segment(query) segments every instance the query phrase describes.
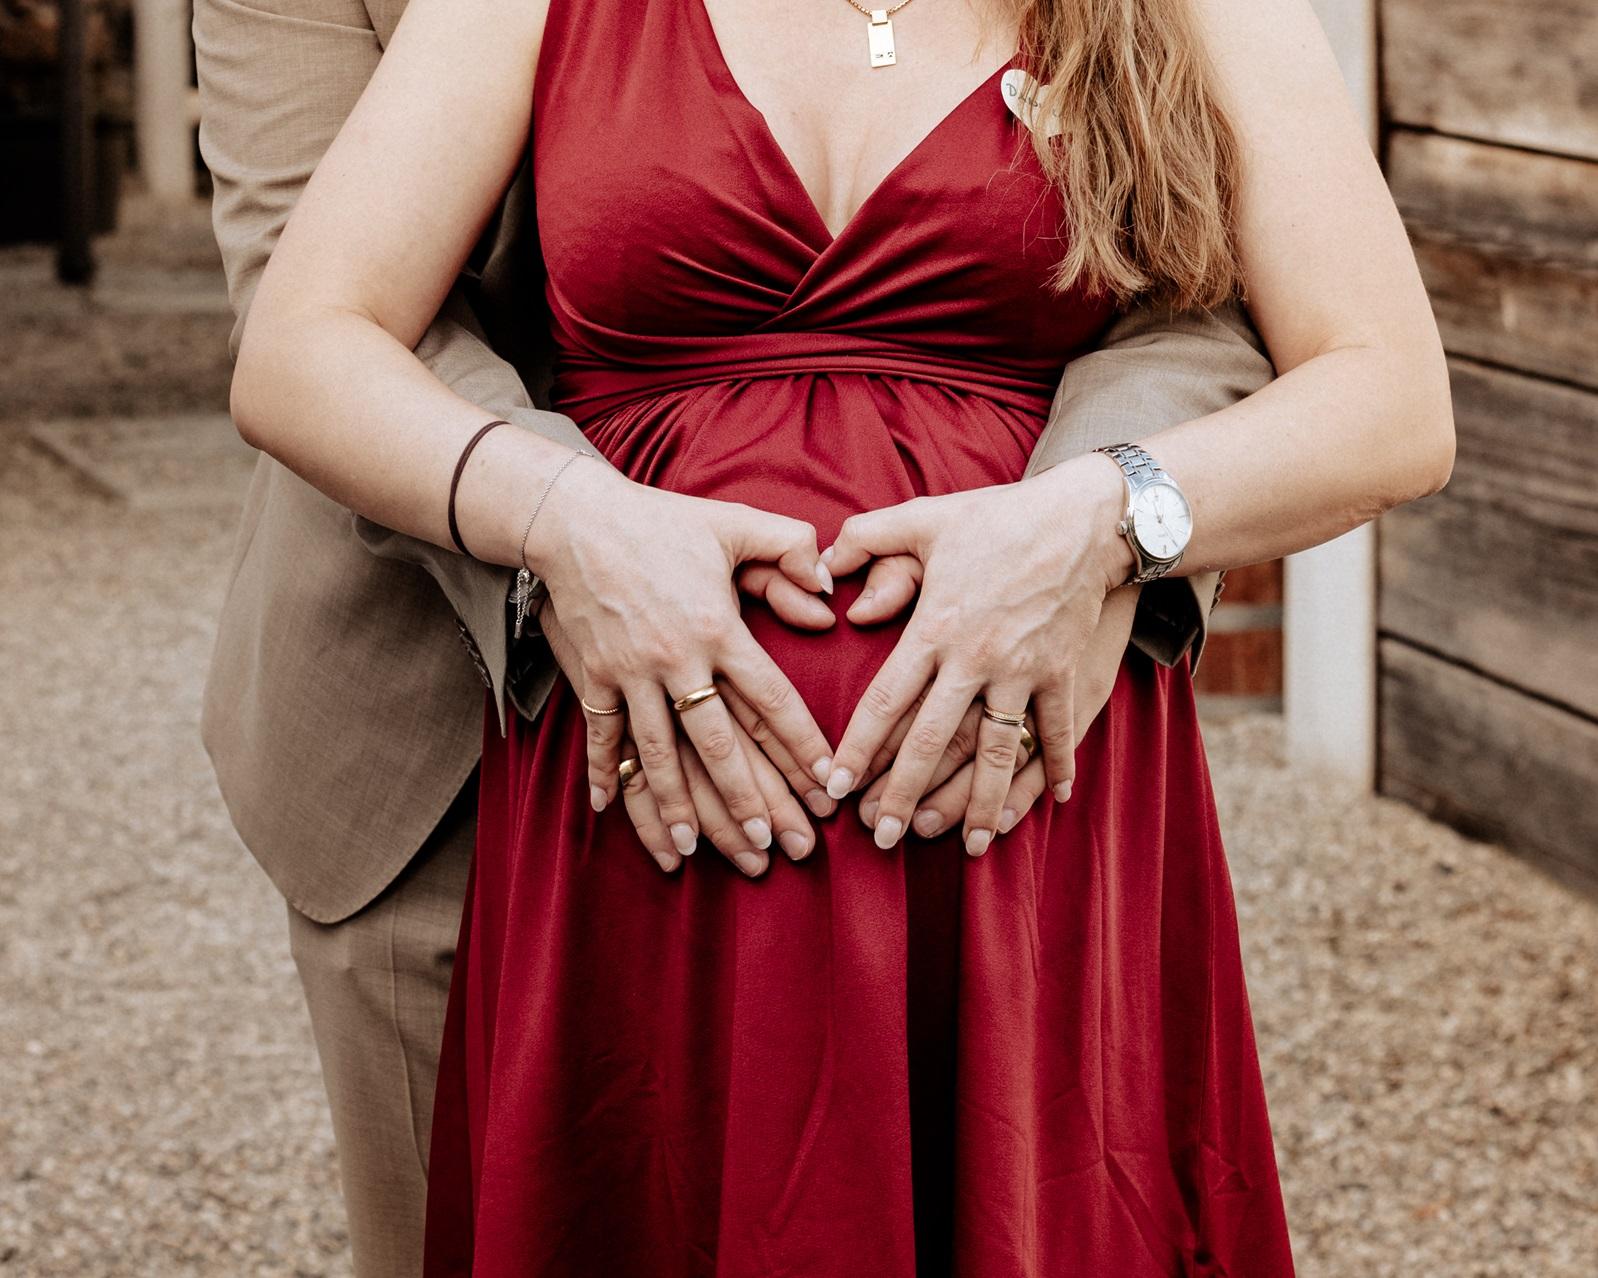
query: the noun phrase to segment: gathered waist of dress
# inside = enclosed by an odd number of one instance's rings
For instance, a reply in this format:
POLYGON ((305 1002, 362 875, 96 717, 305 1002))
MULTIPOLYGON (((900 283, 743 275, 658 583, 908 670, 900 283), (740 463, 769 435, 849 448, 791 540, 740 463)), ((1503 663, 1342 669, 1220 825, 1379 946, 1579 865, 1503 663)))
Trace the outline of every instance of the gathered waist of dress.
POLYGON ((930 352, 888 342, 844 334, 771 331, 737 336, 635 338, 619 343, 614 353, 561 346, 550 399, 581 426, 612 414, 637 401, 700 386, 765 378, 851 374, 924 381, 952 391, 972 394, 1032 415, 1047 415, 1061 368, 1018 369, 954 352, 930 352))

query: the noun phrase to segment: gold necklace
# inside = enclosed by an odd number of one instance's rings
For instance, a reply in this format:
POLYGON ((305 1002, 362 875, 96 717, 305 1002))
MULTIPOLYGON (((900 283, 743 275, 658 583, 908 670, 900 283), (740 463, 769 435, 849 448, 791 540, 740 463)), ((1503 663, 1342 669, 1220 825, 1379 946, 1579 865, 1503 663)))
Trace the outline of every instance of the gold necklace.
POLYGON ((869 9, 854 0, 846 0, 849 5, 869 18, 868 33, 869 65, 876 68, 895 65, 896 57, 891 17, 912 1, 902 0, 891 8, 883 9, 869 9))

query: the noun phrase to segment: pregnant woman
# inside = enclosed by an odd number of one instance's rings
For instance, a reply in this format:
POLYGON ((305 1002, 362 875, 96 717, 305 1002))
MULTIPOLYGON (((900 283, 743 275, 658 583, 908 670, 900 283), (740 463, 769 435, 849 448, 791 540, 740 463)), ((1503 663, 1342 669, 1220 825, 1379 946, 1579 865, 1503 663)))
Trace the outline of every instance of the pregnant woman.
POLYGON ((1073 752, 1072 675, 1112 590, 1128 580, 1258 561, 1318 543, 1446 481, 1453 430, 1441 350, 1405 236, 1306 0, 929 0, 857 13, 850 0, 413 0, 375 78, 309 185, 262 280, 240 351, 233 406, 245 435, 365 516, 540 578, 571 647, 543 718, 486 732, 479 841, 451 999, 430 1166, 428 1269, 432 1275, 731 1276, 1289 1275, 1291 1265, 1224 861, 1187 672, 1128 655, 1105 708, 1073 752), (1021 479, 1062 368, 1134 296, 1193 306, 1244 293, 1281 377, 1232 409, 1021 479), (591 456, 506 427, 431 376, 411 352, 529 144, 559 369, 552 402, 583 428, 591 456), (760 853, 745 868, 702 856, 666 877, 634 854, 638 836, 617 798, 623 785, 648 788, 671 866, 696 846, 707 784, 760 853), (900 840, 961 725, 979 744, 964 823, 908 851, 900 840), (775 813, 797 801, 752 779, 743 741, 759 741, 822 821, 768 860, 775 813), (1043 771, 1053 802, 1006 812, 1017 767, 1043 771), (855 816, 831 810, 886 754, 893 766, 855 816))

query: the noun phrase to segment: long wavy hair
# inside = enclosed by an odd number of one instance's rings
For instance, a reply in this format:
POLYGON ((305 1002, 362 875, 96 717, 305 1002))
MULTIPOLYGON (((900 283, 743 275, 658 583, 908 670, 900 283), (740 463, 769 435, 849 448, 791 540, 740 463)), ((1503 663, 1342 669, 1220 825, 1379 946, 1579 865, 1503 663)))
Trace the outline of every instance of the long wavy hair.
POLYGON ((1109 294, 1121 304, 1140 297, 1180 309, 1214 306, 1245 291, 1235 230, 1241 159, 1236 135, 1212 93, 1212 72, 1193 23, 1188 0, 1018 0, 1022 49, 1039 84, 1038 119, 1057 117, 1063 128, 1056 137, 1034 128, 1032 141, 1046 173, 1059 189, 1068 213, 1068 246, 1052 283, 1109 294))

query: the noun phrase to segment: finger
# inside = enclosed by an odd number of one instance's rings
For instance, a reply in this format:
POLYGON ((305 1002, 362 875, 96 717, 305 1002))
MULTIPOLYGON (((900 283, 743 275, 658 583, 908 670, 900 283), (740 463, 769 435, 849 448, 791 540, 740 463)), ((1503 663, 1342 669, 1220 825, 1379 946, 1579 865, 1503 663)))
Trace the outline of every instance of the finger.
MULTIPOLYGON (((722 683, 722 693, 733 716, 760 754, 774 766, 793 793, 803 795, 807 805, 818 817, 830 816, 836 805, 809 770, 799 765, 785 745, 778 739, 768 723, 730 683, 722 683)), ((771 796, 767 792, 768 808, 771 796)), ((778 814, 773 810, 774 821, 778 814)))
MULTIPOLYGON (((737 822, 754 848, 762 850, 770 846, 772 839, 769 811, 740 743, 740 733, 718 690, 718 695, 676 712, 679 725, 692 744, 733 819, 737 822)), ((711 678, 707 675, 696 681, 691 678, 671 694, 678 698, 696 689, 713 686, 711 678)))
POLYGON ((787 624, 797 628, 815 631, 826 630, 835 624, 837 617, 821 597, 796 585, 770 563, 753 562, 742 566, 737 575, 738 588, 746 595, 764 600, 776 616, 787 624))
POLYGON ((929 785, 938 763, 975 696, 975 686, 946 668, 931 688, 900 749, 883 790, 873 834, 878 847, 889 848, 898 842, 929 785))
MULTIPOLYGON (((976 746, 979 715, 978 707, 973 703, 953 735, 935 769, 928 789, 938 787, 970 761, 976 746)), ((879 751, 873 764, 882 759, 882 775, 877 777, 863 795, 860 807, 861 815, 868 827, 875 827, 882 792, 886 786, 886 774, 913 719, 913 713, 904 716, 894 734, 898 739, 893 745, 893 751, 884 758, 886 751, 879 751)))
MULTIPOLYGON (((1004 801, 1015 773, 1021 735, 1021 724, 1001 723, 985 714, 980 717, 971 785, 971 796, 964 822, 963 835, 967 853, 978 857, 987 851, 998 828, 1004 801)), ((983 699, 988 708, 1007 714, 1024 714, 1030 691, 1023 685, 1007 683, 994 685, 984 690, 983 699)))
POLYGON ((860 625, 880 623, 897 615, 913 600, 922 580, 922 561, 912 555, 892 555, 873 560, 860 594, 845 614, 851 622, 860 625))
POLYGON ((726 680, 740 693, 777 741, 806 769, 812 779, 825 783, 832 773, 833 751, 806 704, 786 674, 746 629, 740 629, 719 658, 719 667, 726 680))
POLYGON ((692 855, 699 833, 695 807, 687 788, 678 747, 677 726, 663 691, 658 684, 644 683, 627 688, 629 729, 637 745, 637 751, 646 779, 675 848, 681 855, 692 855))
MULTIPOLYGON (((672 872, 682 864, 682 855, 676 851, 669 832, 643 772, 639 770, 620 788, 623 804, 641 841, 663 871, 672 872)), ((624 736, 622 747, 622 758, 636 758, 636 747, 624 736)))
POLYGON ((1040 755, 1029 759, 1014 776, 1000 818, 999 833, 1004 834, 1012 830, 1031 809, 1037 800, 1045 791, 1045 766, 1040 755))
POLYGON ((769 853, 753 846, 752 840, 733 815, 703 762, 692 748, 682 751, 684 773, 699 817, 702 833, 722 855, 748 877, 754 878, 764 873, 769 865, 769 853))
MULTIPOLYGON (((926 689, 934 670, 934 655, 930 647, 918 639, 912 626, 907 628, 892 652, 862 694, 834 756, 826 791, 837 800, 853 790, 871 763, 874 755, 918 696, 926 689)), ((925 703, 917 713, 918 718, 926 712, 925 703)), ((940 742, 931 764, 944 746, 940 742)))
POLYGON ((924 699, 927 690, 925 687, 896 722, 886 738, 873 755, 871 762, 857 781, 857 785, 875 787, 880 793, 880 787, 876 784, 888 771, 911 724, 924 699))
POLYGON ((579 697, 586 725, 586 749, 591 806, 595 812, 600 812, 617 797, 618 785, 617 771, 621 757, 621 745, 626 727, 627 713, 596 714, 588 709, 589 705, 599 708, 624 707, 625 703, 619 690, 612 686, 600 685, 590 678, 584 680, 583 691, 579 697))
MULTIPOLYGON (((934 786, 919 804, 911 820, 911 831, 923 838, 933 838, 962 823, 969 805, 974 767, 968 750, 959 766, 941 784, 935 774, 934 786)), ((1043 772, 1041 762, 1035 760, 1023 743, 1017 753, 1017 777, 1035 762, 1036 790, 1041 793, 1043 772)), ((1016 785, 1012 782, 1011 794, 1001 812, 998 833, 1006 833, 1025 811, 1024 807, 1012 813, 1010 805, 1017 797, 1016 785)), ((973 745, 977 728, 973 721, 971 730, 973 745)), ((951 756, 952 751, 945 754, 945 764, 951 756)))
POLYGON ((924 535, 923 518, 924 509, 917 498, 896 505, 854 515, 844 521, 834 542, 821 556, 822 562, 837 576, 845 576, 857 570, 872 558, 909 553, 919 558, 924 535))
POLYGON ((1070 797, 1076 769, 1075 760, 1076 733, 1074 719, 1074 678, 1069 676, 1058 684, 1037 691, 1034 697, 1033 710, 1036 726, 1034 731, 1044 763, 1047 785, 1056 800, 1062 802, 1070 797))
POLYGON ((818 551, 815 528, 809 523, 744 505, 728 503, 720 516, 726 521, 730 547, 738 561, 761 560, 774 562, 788 579, 803 589, 830 594, 833 589, 833 577, 818 551))
POLYGON ((771 814, 772 826, 777 843, 790 860, 797 862, 807 858, 815 848, 815 835, 812 827, 783 774, 769 757, 750 740, 744 742, 751 766, 771 814))

